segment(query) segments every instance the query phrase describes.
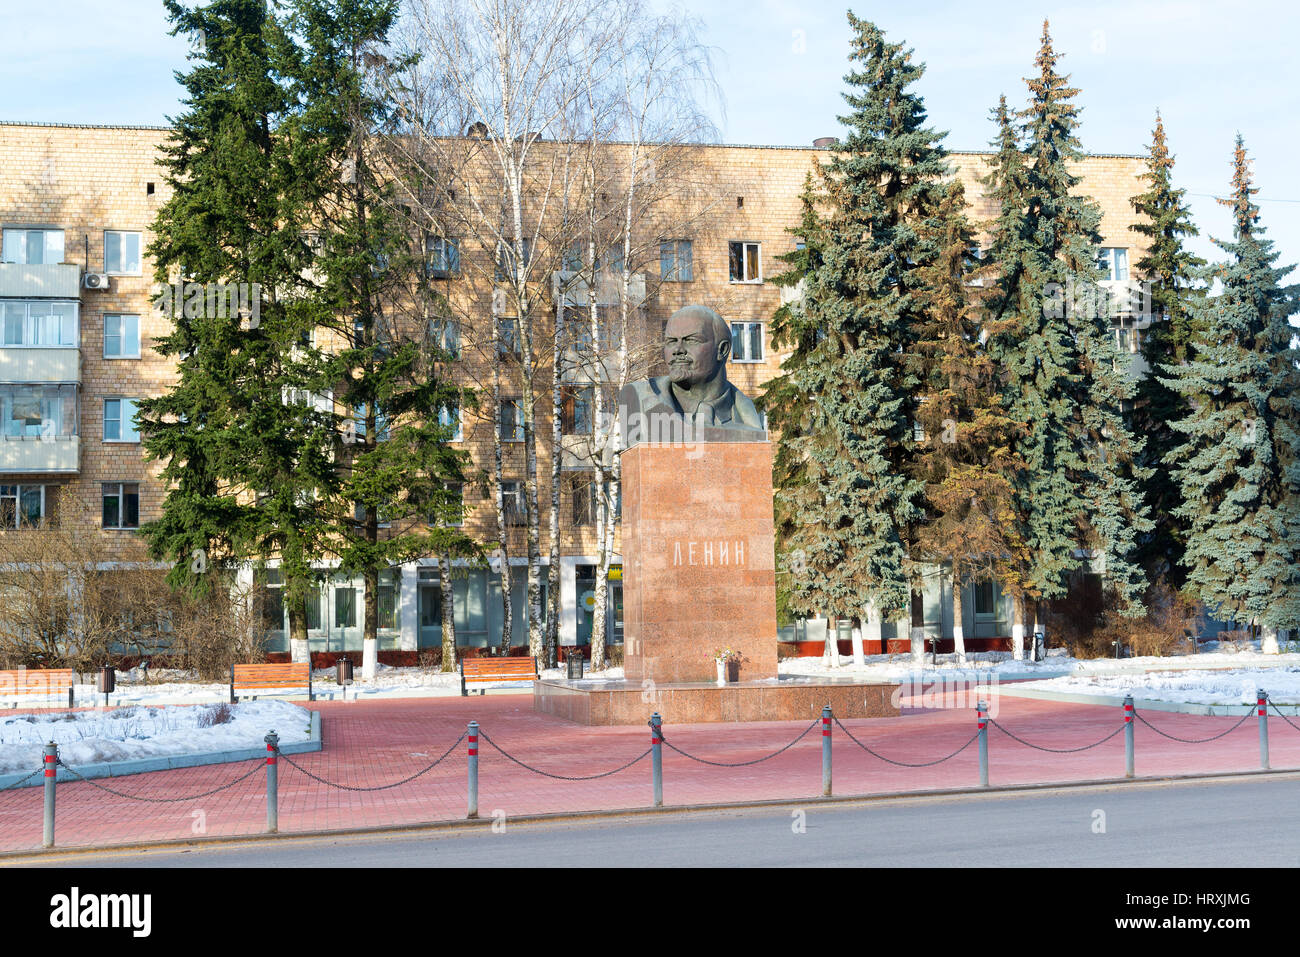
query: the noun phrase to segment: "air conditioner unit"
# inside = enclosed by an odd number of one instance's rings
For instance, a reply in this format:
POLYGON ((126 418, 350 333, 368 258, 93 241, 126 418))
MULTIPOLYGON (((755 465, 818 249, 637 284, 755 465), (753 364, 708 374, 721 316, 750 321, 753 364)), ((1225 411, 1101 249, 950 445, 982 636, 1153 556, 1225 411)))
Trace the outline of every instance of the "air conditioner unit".
POLYGON ((86 273, 83 277, 82 285, 84 289, 93 290, 105 290, 109 288, 109 276, 106 274, 100 274, 86 273))

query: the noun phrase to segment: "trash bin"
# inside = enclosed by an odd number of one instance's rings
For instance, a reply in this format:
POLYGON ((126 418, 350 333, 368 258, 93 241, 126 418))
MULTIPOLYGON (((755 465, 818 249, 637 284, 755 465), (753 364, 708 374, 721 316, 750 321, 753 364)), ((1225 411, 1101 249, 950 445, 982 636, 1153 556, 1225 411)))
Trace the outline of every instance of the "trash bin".
POLYGON ((336 682, 338 685, 345 686, 353 682, 353 662, 346 656, 339 658, 336 662, 336 682))
POLYGON ((99 693, 107 694, 115 692, 115 667, 110 665, 102 666, 97 676, 96 688, 99 693))
POLYGON ((583 668, 584 658, 580 651, 575 648, 571 648, 566 655, 567 675, 568 679, 581 679, 583 676, 583 668))

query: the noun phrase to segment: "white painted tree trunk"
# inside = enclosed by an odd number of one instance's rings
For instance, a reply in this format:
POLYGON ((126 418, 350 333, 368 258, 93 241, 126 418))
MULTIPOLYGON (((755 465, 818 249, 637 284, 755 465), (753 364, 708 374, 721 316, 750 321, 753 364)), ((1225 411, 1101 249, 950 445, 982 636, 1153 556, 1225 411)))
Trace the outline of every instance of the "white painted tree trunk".
POLYGON ((377 639, 373 638, 363 639, 363 654, 362 681, 372 681, 376 678, 377 662, 377 639))
POLYGON ((291 639, 290 643, 291 663, 303 663, 310 661, 309 647, 309 643, 307 639, 291 639))
POLYGON ((826 636, 824 648, 824 658, 827 668, 839 668, 838 639, 838 619, 828 619, 826 636))
POLYGON ((1261 630, 1261 653, 1273 655, 1279 654, 1278 630, 1270 626, 1263 626, 1261 630))
POLYGON ((925 636, 924 627, 920 626, 913 626, 911 629, 911 650, 913 659, 915 666, 919 668, 924 666, 925 656, 925 636))
MULTIPOLYGON (((874 606, 869 604, 863 611, 863 630, 862 637, 864 645, 874 642, 883 654, 885 649, 882 634, 882 623, 880 615, 874 606)), ((855 654, 855 664, 859 664, 855 654)))
POLYGON ((856 667, 865 665, 863 633, 862 628, 854 628, 852 632, 852 649, 853 663, 856 667))
POLYGON ((1024 654, 1024 626, 1023 622, 1018 621, 1012 624, 1012 652, 1013 660, 1023 660, 1024 654))

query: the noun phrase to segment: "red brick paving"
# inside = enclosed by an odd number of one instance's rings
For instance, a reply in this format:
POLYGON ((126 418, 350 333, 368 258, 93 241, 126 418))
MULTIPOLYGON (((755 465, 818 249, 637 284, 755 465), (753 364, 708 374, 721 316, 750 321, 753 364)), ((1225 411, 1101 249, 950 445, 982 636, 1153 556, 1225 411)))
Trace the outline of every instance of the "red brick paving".
MULTIPOLYGON (((327 780, 359 787, 386 784, 409 776, 448 749, 474 718, 495 743, 534 767, 571 776, 603 772, 631 760, 649 747, 649 729, 579 726, 531 711, 531 695, 498 696, 314 703, 323 716, 323 752, 292 757, 293 762, 327 780)), ((258 768, 248 779, 219 793, 167 803, 148 803, 116 796, 83 782, 58 784, 56 844, 66 847, 261 833, 265 826, 265 774, 260 763, 246 762, 128 776, 99 782, 130 795, 159 798, 198 795, 258 768)), ((463 741, 443 763, 408 783, 382 791, 362 792, 325 787, 282 761, 279 770, 279 827, 285 832, 406 824, 463 818, 466 812, 465 745, 463 741)), ((652 801, 649 758, 614 776, 583 782, 552 780, 510 763, 484 741, 480 743, 480 816, 644 807, 652 801)), ((821 791, 820 734, 816 728, 790 750, 764 763, 738 769, 706 766, 664 749, 665 805, 812 798, 821 791)), ((978 783, 976 745, 929 769, 895 767, 861 751, 837 728, 834 732, 834 791, 843 795, 973 786, 978 783)), ((1122 776, 1124 767, 1123 733, 1097 748, 1072 755, 1033 751, 991 726, 989 742, 991 785, 1074 781, 1122 776)), ((906 713, 900 718, 846 721, 854 735, 886 757, 917 764, 952 752, 975 733, 974 711, 945 709, 906 713)), ((1136 771, 1141 777, 1257 769, 1257 722, 1253 715, 1241 727, 1215 742, 1191 745, 1165 740, 1140 723, 1136 729, 1136 771)), ((1096 741, 1121 724, 1121 709, 1002 697, 997 722, 1032 743, 1053 748, 1076 747, 1096 741)), ((692 754, 718 761, 739 762, 763 756, 792 741, 807 725, 786 722, 665 727, 666 740, 692 754)), ((0 851, 40 847, 42 821, 42 788, 0 792, 0 851)), ((1153 712, 1146 715, 1155 727, 1181 737, 1207 737, 1231 727, 1237 719, 1153 712)), ((1270 716, 1272 767, 1300 769, 1300 733, 1270 716)))

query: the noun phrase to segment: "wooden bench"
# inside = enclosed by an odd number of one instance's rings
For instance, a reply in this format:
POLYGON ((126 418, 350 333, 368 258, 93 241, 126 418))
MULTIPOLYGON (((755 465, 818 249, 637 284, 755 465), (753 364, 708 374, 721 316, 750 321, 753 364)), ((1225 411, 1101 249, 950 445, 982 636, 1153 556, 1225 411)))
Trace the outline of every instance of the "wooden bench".
POLYGON ((292 663, 288 664, 248 664, 231 666, 230 691, 230 702, 236 703, 241 692, 248 697, 299 694, 306 694, 309 700, 315 700, 311 682, 311 667, 309 663, 292 663))
MULTIPOLYGON (((461 658, 460 665, 462 696, 468 696, 468 683, 479 683, 513 681, 533 681, 539 678, 536 659, 532 657, 490 657, 486 658, 461 658)), ((487 689, 480 689, 482 695, 487 689)))
POLYGON ((68 708, 74 707, 74 689, 75 679, 72 669, 24 669, 0 671, 0 699, 15 697, 29 700, 36 697, 58 699, 61 704, 65 691, 68 708))

